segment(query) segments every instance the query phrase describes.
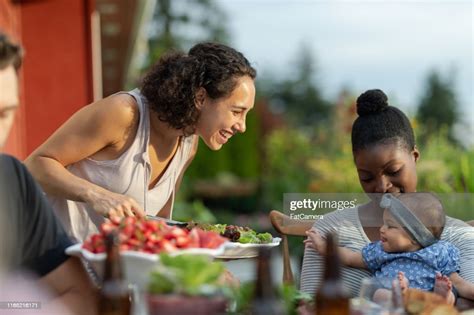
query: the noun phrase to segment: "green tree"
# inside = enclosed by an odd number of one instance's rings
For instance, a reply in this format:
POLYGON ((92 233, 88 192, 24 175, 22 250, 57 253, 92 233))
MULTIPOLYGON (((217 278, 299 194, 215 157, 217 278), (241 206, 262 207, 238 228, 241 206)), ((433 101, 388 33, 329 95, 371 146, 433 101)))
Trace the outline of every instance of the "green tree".
POLYGON ((292 78, 278 82, 273 82, 270 88, 269 94, 269 98, 272 103, 280 105, 286 112, 291 123, 295 125, 305 126, 309 126, 313 127, 329 118, 331 105, 323 99, 322 94, 314 79, 317 72, 314 59, 308 46, 303 46, 299 53, 295 66, 295 70, 292 78))
POLYGON ((458 122, 460 117, 458 101, 454 89, 453 82, 450 78, 444 79, 436 71, 432 71, 427 78, 426 90, 422 98, 418 108, 416 117, 418 122, 423 125, 422 132, 420 135, 420 141, 425 142, 428 140, 429 136, 437 133, 441 130, 447 132, 448 137, 451 141, 455 141, 453 130, 454 125, 458 122))
POLYGON ((217 41, 222 43, 226 43, 229 37, 225 22, 226 18, 225 12, 212 0, 157 0, 150 31, 150 53, 149 64, 156 60, 166 51, 173 49, 185 50, 197 42, 206 41, 217 41))

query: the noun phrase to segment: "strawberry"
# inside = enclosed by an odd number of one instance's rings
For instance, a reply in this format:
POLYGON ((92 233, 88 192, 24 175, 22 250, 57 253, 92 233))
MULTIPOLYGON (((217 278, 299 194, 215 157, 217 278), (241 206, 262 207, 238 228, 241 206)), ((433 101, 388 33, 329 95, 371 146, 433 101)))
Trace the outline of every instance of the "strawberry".
POLYGON ((135 229, 133 225, 127 225, 125 226, 121 229, 121 232, 128 237, 131 237, 133 234, 135 229))
POLYGON ((138 219, 134 217, 128 217, 121 219, 114 217, 107 222, 102 224, 100 229, 100 233, 92 235, 89 239, 84 242, 83 248, 92 252, 96 253, 105 251, 104 240, 104 236, 114 229, 119 229, 120 250, 129 250, 140 251, 150 253, 172 252, 178 249, 193 248, 218 248, 226 239, 214 232, 206 232, 200 229, 195 228, 190 230, 166 225, 163 221, 155 221, 142 219, 138 219))
POLYGON ((165 239, 163 239, 160 244, 160 246, 164 252, 172 252, 176 250, 177 248, 167 240, 165 239))
POLYGON ((189 247, 190 241, 191 240, 187 237, 183 236, 180 236, 176 238, 176 246, 180 248, 185 248, 189 247))
POLYGON ((134 234, 133 233, 132 237, 137 239, 138 240, 142 242, 145 240, 145 237, 142 231, 143 230, 137 229, 135 229, 134 234))
POLYGON ((197 229, 200 239, 200 247, 203 248, 216 248, 220 246, 222 244, 227 241, 227 239, 214 232, 210 231, 204 231, 200 229, 197 229))
POLYGON ((162 236, 157 234, 158 233, 154 233, 152 234, 147 238, 151 241, 155 243, 156 243, 162 240, 163 238, 162 236))
POLYGON ((122 220, 121 225, 125 227, 127 226, 131 226, 133 227, 137 221, 135 217, 126 217, 122 220))
POLYGON ((159 230, 160 226, 158 221, 150 220, 149 220, 145 222, 145 227, 148 231, 155 232, 159 230))
POLYGON ((191 248, 199 248, 200 246, 200 239, 198 231, 198 229, 193 229, 189 232, 188 236, 189 242, 188 247, 191 248))
POLYGON ((94 249, 91 242, 89 241, 85 241, 82 247, 87 250, 91 252, 93 252, 93 248, 94 249))
POLYGON ((172 230, 170 232, 171 235, 177 238, 178 237, 187 236, 187 230, 185 230, 180 228, 174 227, 176 228, 172 228, 172 230))
POLYGON ((129 236, 122 232, 121 231, 118 235, 118 236, 120 243, 121 244, 125 243, 129 238, 129 236))
POLYGON ((129 240, 125 243, 128 245, 132 248, 134 249, 139 248, 140 244, 140 241, 138 239, 132 238, 131 239, 127 239, 129 240))
POLYGON ((111 231, 116 229, 116 225, 110 222, 104 222, 106 223, 102 223, 100 227, 100 232, 104 235, 106 235, 110 233, 111 231))
POLYGON ((122 251, 127 251, 132 249, 130 245, 126 244, 122 244, 119 246, 121 252, 122 251))
POLYGON ((100 245, 104 243, 104 241, 101 234, 93 234, 90 241, 92 248, 96 248, 100 245))
POLYGON ((97 247, 96 247, 93 252, 96 253, 101 253, 105 252, 106 248, 105 249, 105 245, 101 245, 97 247))

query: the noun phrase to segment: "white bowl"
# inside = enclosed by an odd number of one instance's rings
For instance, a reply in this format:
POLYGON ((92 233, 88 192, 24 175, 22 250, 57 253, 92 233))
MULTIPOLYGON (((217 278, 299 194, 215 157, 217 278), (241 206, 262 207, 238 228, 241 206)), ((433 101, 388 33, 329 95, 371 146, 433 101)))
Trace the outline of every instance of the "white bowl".
MULTIPOLYGON (((150 273, 159 260, 158 254, 153 254, 135 251, 123 251, 120 253, 122 260, 122 266, 125 278, 128 283, 137 285, 141 289, 145 289, 148 283, 150 273)), ((82 249, 82 244, 76 244, 69 247, 65 250, 66 254, 82 258, 89 262, 100 278, 102 278, 104 270, 104 265, 106 254, 102 253, 95 254, 83 248, 82 249)), ((200 255, 205 255, 211 258, 216 257, 224 253, 230 242, 226 242, 216 249, 200 248, 193 248, 182 250, 178 250, 168 254, 172 256, 185 254, 200 255)))

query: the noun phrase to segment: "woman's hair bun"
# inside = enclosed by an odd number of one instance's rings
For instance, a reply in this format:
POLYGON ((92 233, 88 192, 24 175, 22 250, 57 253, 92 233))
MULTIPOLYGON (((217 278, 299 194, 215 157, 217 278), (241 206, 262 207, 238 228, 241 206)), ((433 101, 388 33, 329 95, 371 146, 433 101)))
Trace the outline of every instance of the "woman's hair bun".
POLYGON ((386 95, 382 90, 378 89, 373 89, 367 91, 363 93, 358 97, 356 102, 357 106, 357 113, 359 116, 363 116, 376 114, 384 111, 388 108, 389 104, 388 103, 388 99, 386 95))

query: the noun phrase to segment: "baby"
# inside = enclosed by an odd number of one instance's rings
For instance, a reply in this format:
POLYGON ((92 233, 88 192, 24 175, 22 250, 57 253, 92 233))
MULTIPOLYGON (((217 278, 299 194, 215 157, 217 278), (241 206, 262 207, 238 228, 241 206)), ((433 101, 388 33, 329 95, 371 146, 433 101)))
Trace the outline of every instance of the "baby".
MULTIPOLYGON (((459 250, 449 242, 439 240, 445 223, 445 215, 441 202, 431 193, 405 193, 396 197, 390 194, 385 194, 382 199, 380 205, 384 209, 383 218, 384 225, 380 228, 380 240, 366 245, 361 252, 355 252, 347 248, 340 247, 339 251, 342 263, 348 266, 367 269, 377 278, 398 278, 403 293, 409 287, 435 292, 445 298, 447 303, 454 304, 456 293, 465 298, 474 299, 474 285, 459 276, 459 250), (452 284, 456 283, 456 289, 452 284)), ((321 254, 325 254, 326 242, 314 228, 306 232, 308 238, 305 242, 307 246, 312 247, 321 254)), ((390 288, 378 289, 375 295, 382 298, 390 288)))

